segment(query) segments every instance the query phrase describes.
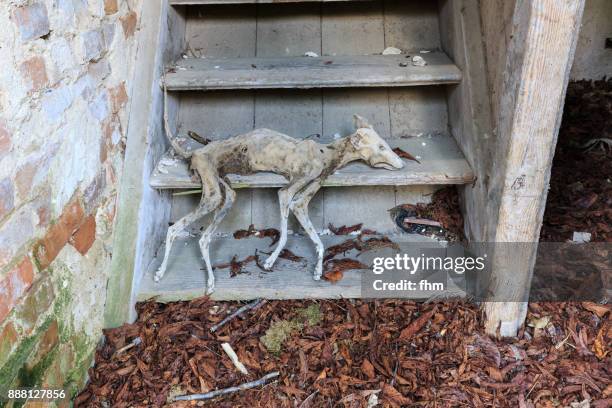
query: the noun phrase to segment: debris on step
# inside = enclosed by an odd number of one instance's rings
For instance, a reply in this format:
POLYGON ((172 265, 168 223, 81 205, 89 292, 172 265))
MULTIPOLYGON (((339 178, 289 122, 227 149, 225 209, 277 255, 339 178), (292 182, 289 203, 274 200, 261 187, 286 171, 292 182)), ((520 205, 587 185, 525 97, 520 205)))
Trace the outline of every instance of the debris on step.
POLYGON ((368 269, 368 266, 356 260, 347 258, 340 259, 331 259, 324 263, 323 267, 324 271, 323 274, 323 278, 333 283, 340 281, 343 277, 343 273, 347 270, 351 270, 368 269))
POLYGON ((423 58, 420 56, 413 56, 412 59, 412 65, 414 66, 418 66, 422 67, 427 65, 427 63, 424 58, 423 58))
POLYGON ((408 160, 415 161, 420 164, 421 164, 420 161, 409 153, 405 151, 398 147, 394 148, 393 147, 393 152, 401 158, 404 158, 408 160))
POLYGON ((259 230, 255 229, 254 224, 251 224, 247 230, 238 230, 233 233, 234 239, 242 239, 254 236, 258 238, 264 238, 268 237, 273 238, 269 246, 272 246, 277 243, 280 237, 280 233, 278 229, 272 228, 265 229, 259 230))
POLYGON ((403 52, 401 50, 395 47, 387 47, 382 53, 382 55, 399 55, 403 52))
POLYGON ((351 226, 348 226, 344 225, 340 227, 334 227, 333 224, 329 223, 328 227, 331 232, 336 235, 348 235, 354 232, 360 232, 361 229, 363 225, 363 223, 356 224, 351 226))
POLYGON ((210 143, 211 141, 210 139, 202 137, 200 135, 193 131, 188 131, 187 133, 190 138, 199 143, 203 145, 206 145, 210 143))
POLYGON ((389 212, 391 217, 399 228, 408 233, 418 234, 452 242, 463 241, 463 219, 459 204, 459 198, 457 189, 453 186, 438 190, 433 194, 431 203, 403 204, 390 209, 389 212), (426 220, 422 223, 417 222, 419 219, 426 220))

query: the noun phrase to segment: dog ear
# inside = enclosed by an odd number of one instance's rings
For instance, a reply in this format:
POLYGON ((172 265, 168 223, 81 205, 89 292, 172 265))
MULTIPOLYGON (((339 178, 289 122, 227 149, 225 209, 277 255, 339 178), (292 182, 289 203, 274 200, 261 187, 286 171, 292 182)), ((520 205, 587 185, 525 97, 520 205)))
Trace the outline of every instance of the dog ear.
POLYGON ((365 128, 372 128, 372 127, 365 118, 364 118, 357 114, 354 114, 354 124, 356 129, 365 128))

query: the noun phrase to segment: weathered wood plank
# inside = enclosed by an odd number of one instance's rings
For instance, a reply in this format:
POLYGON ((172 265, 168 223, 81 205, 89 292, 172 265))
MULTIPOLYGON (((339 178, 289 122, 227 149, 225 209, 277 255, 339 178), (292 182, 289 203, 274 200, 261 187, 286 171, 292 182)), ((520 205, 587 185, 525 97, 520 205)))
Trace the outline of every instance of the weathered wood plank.
MULTIPOLYGON (((312 280, 312 271, 314 267, 315 253, 312 243, 305 236, 292 235, 288 237, 287 248, 297 255, 306 258, 305 262, 299 263, 287 261, 279 258, 273 270, 269 272, 261 271, 254 263, 247 265, 244 269, 246 273, 230 278, 228 268, 215 270, 216 289, 211 298, 217 300, 236 300, 260 298, 275 299, 334 298, 361 298, 361 276, 363 272, 358 270, 346 271, 342 280, 335 284, 323 280, 319 281, 312 280)), ((184 240, 177 240, 173 248, 166 275, 158 284, 151 278, 161 260, 156 258, 152 263, 150 270, 143 280, 138 297, 139 301, 154 297, 160 302, 192 299, 204 295, 206 274, 197 243, 197 237, 184 240)), ((216 238, 211 245, 211 260, 213 264, 228 263, 235 254, 241 260, 260 251, 270 252, 269 239, 250 239, 236 240, 232 238, 216 238)), ((424 246, 444 248, 443 245, 434 240, 417 235, 404 234, 389 236, 395 242, 414 242, 424 246)), ((336 236, 321 236, 325 247, 344 241, 348 237, 336 236)), ((414 292, 415 298, 426 298, 432 293, 422 292, 414 292)), ((356 255, 357 259, 364 259, 356 255)))
MULTIPOLYGON (((497 137, 499 141, 494 158, 497 165, 491 177, 491 185, 497 186, 499 200, 490 213, 497 221, 497 228, 491 234, 491 242, 516 242, 533 243, 538 242, 546 200, 553 157, 562 114, 565 94, 584 6, 584 0, 540 0, 529 2, 518 1, 514 11, 511 40, 506 55, 504 82, 497 121, 497 137)), ((485 304, 487 318, 485 328, 488 334, 514 337, 524 321, 527 311, 527 298, 535 259, 536 245, 531 254, 520 259, 507 259, 503 255, 494 259, 489 290, 492 294, 492 302, 485 304)))
MULTIPOLYGON (((392 147, 398 147, 420 158, 421 164, 411 161, 404 160, 404 169, 392 171, 381 169, 374 169, 362 163, 352 163, 328 177, 323 186, 369 186, 384 185, 391 186, 429 184, 467 184, 473 182, 473 173, 453 139, 446 136, 435 136, 428 140, 427 144, 423 146, 420 138, 400 139, 394 139, 389 142, 392 147)), ((167 154, 158 164, 151 178, 150 186, 159 189, 191 189, 199 187, 199 181, 191 178, 185 161, 169 158, 167 154)), ((280 187, 286 185, 286 179, 282 176, 271 173, 259 173, 251 175, 228 175, 229 180, 234 188, 255 188, 280 187)))
POLYGON ((382 10, 382 0, 346 6, 348 4, 323 4, 322 17, 322 55, 330 56, 343 55, 366 55, 381 54, 384 49, 384 26, 382 10))
MULTIPOLYGON (((435 50, 440 49, 440 30, 438 8, 438 2, 430 1, 410 1, 384 0, 385 35, 386 47, 395 47, 405 51, 410 50, 417 52, 421 50, 435 50)), ((420 55, 427 59, 427 54, 420 55)))
POLYGON ((432 52, 423 56, 429 65, 421 67, 412 65, 404 55, 386 55, 315 57, 214 59, 210 58, 190 58, 181 60, 171 68, 165 79, 168 89, 176 91, 187 90, 292 88, 365 87, 392 87, 459 83, 461 79, 461 72, 443 52, 432 52), (399 64, 409 63, 404 67, 399 64))
POLYGON ((208 8, 205 12, 196 8, 187 10, 187 20, 185 37, 187 44, 187 51, 197 57, 236 58, 255 57, 256 33, 256 6, 243 6, 238 8, 229 6, 208 8))

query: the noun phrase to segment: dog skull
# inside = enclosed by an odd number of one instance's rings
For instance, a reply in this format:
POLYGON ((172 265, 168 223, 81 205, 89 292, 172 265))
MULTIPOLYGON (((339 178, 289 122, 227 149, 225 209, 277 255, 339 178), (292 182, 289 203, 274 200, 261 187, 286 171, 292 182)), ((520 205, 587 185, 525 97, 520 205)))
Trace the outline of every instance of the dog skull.
POLYGON ((382 168, 390 170, 401 169, 404 165, 400 157, 396 155, 387 143, 372 127, 364 118, 358 115, 354 115, 356 131, 350 138, 350 142, 359 154, 361 159, 366 162, 371 166, 377 168, 382 168))

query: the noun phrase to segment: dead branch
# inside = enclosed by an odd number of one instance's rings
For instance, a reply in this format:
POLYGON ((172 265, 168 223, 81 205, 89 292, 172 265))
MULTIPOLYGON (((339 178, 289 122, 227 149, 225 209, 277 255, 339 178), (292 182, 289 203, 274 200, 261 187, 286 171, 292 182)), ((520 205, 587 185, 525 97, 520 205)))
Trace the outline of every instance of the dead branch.
POLYGON ((215 397, 253 388, 260 386, 265 384, 272 379, 277 377, 281 374, 277 371, 268 374, 258 380, 250 382, 244 383, 238 386, 217 390, 202 394, 196 394, 177 396, 172 399, 175 401, 180 401, 203 400, 215 398, 215 397))
POLYGON ((226 324, 237 317, 238 317, 247 311, 253 309, 257 308, 261 306, 268 301, 264 299, 258 299, 245 305, 236 310, 236 311, 225 318, 220 322, 210 328, 210 332, 213 333, 226 324))

